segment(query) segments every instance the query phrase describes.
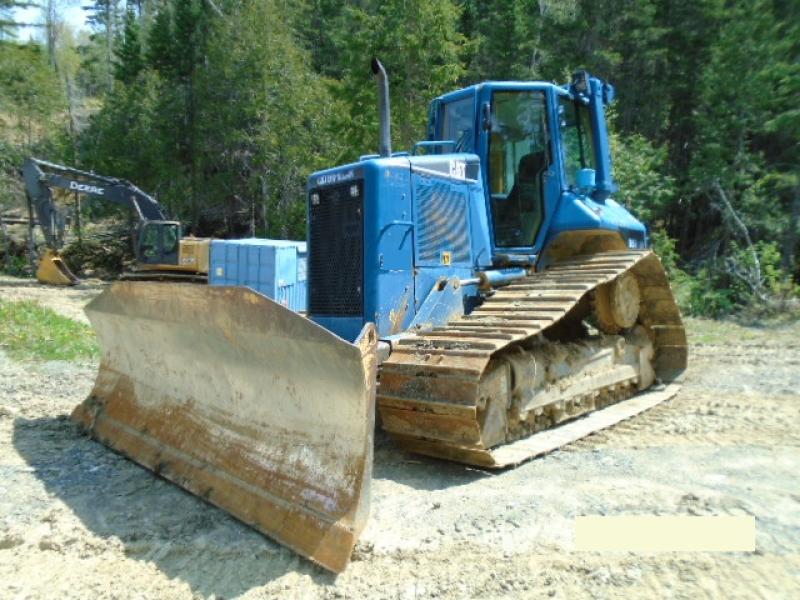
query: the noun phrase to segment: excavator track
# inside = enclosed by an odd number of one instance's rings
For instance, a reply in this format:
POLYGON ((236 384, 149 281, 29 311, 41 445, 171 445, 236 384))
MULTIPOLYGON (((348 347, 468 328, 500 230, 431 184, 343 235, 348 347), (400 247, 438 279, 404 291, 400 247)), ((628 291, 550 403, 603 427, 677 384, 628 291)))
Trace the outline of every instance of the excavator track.
POLYGON ((571 257, 494 292, 479 308, 440 327, 410 335, 394 342, 390 357, 381 364, 377 401, 384 429, 406 450, 485 467, 502 467, 517 464, 649 408, 677 392, 677 385, 658 385, 649 393, 635 395, 657 383, 674 381, 687 366, 687 344, 682 319, 659 259, 651 252, 630 250, 571 257), (589 336, 581 320, 593 313, 601 333, 589 336))

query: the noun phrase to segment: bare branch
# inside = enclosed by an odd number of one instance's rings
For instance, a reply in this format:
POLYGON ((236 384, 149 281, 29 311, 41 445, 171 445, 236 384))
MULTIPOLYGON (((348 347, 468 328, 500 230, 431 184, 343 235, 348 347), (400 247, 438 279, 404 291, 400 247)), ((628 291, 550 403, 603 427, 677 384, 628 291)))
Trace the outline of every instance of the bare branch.
POLYGON ((205 1, 209 6, 212 10, 214 12, 221 18, 225 21, 226 17, 224 14, 215 3, 213 0, 205 0, 205 1))
POLYGON ((716 193, 730 214, 733 221, 742 234, 746 242, 752 257, 754 268, 752 280, 749 285, 758 296, 763 298, 763 282, 759 257, 752 239, 746 226, 734 209, 719 181, 715 179, 710 186, 716 193))

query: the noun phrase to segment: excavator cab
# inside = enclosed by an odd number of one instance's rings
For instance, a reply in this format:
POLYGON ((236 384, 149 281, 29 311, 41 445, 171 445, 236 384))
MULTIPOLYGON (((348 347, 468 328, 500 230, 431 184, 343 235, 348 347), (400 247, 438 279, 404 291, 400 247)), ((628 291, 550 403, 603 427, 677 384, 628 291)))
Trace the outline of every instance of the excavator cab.
POLYGON ((179 244, 181 237, 181 227, 179 222, 171 221, 148 221, 142 224, 137 243, 137 259, 140 264, 161 265, 177 265, 179 258, 179 244))

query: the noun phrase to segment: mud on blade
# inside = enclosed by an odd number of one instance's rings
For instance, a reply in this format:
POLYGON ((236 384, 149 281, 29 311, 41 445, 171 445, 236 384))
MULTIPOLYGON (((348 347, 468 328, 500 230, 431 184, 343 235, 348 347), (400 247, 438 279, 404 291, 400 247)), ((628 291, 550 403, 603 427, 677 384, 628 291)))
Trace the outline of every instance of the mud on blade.
POLYGON ((89 304, 86 311, 97 333, 102 352, 100 370, 92 393, 72 415, 95 438, 175 483, 200 496, 326 568, 338 572, 344 569, 368 515, 372 458, 377 337, 372 325, 367 326, 353 345, 252 290, 177 283, 118 282, 89 304))

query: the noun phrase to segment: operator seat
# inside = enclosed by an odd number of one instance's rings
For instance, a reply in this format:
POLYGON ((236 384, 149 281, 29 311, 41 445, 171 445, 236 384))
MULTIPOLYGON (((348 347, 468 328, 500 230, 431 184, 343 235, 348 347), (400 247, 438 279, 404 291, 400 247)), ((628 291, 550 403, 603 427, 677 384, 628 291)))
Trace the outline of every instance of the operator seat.
POLYGON ((547 168, 545 152, 531 152, 521 158, 519 162, 514 184, 509 194, 504 200, 497 202, 503 208, 497 213, 501 214, 502 228, 507 235, 502 245, 526 247, 534 245, 535 239, 542 222, 543 214, 542 172, 547 168))

